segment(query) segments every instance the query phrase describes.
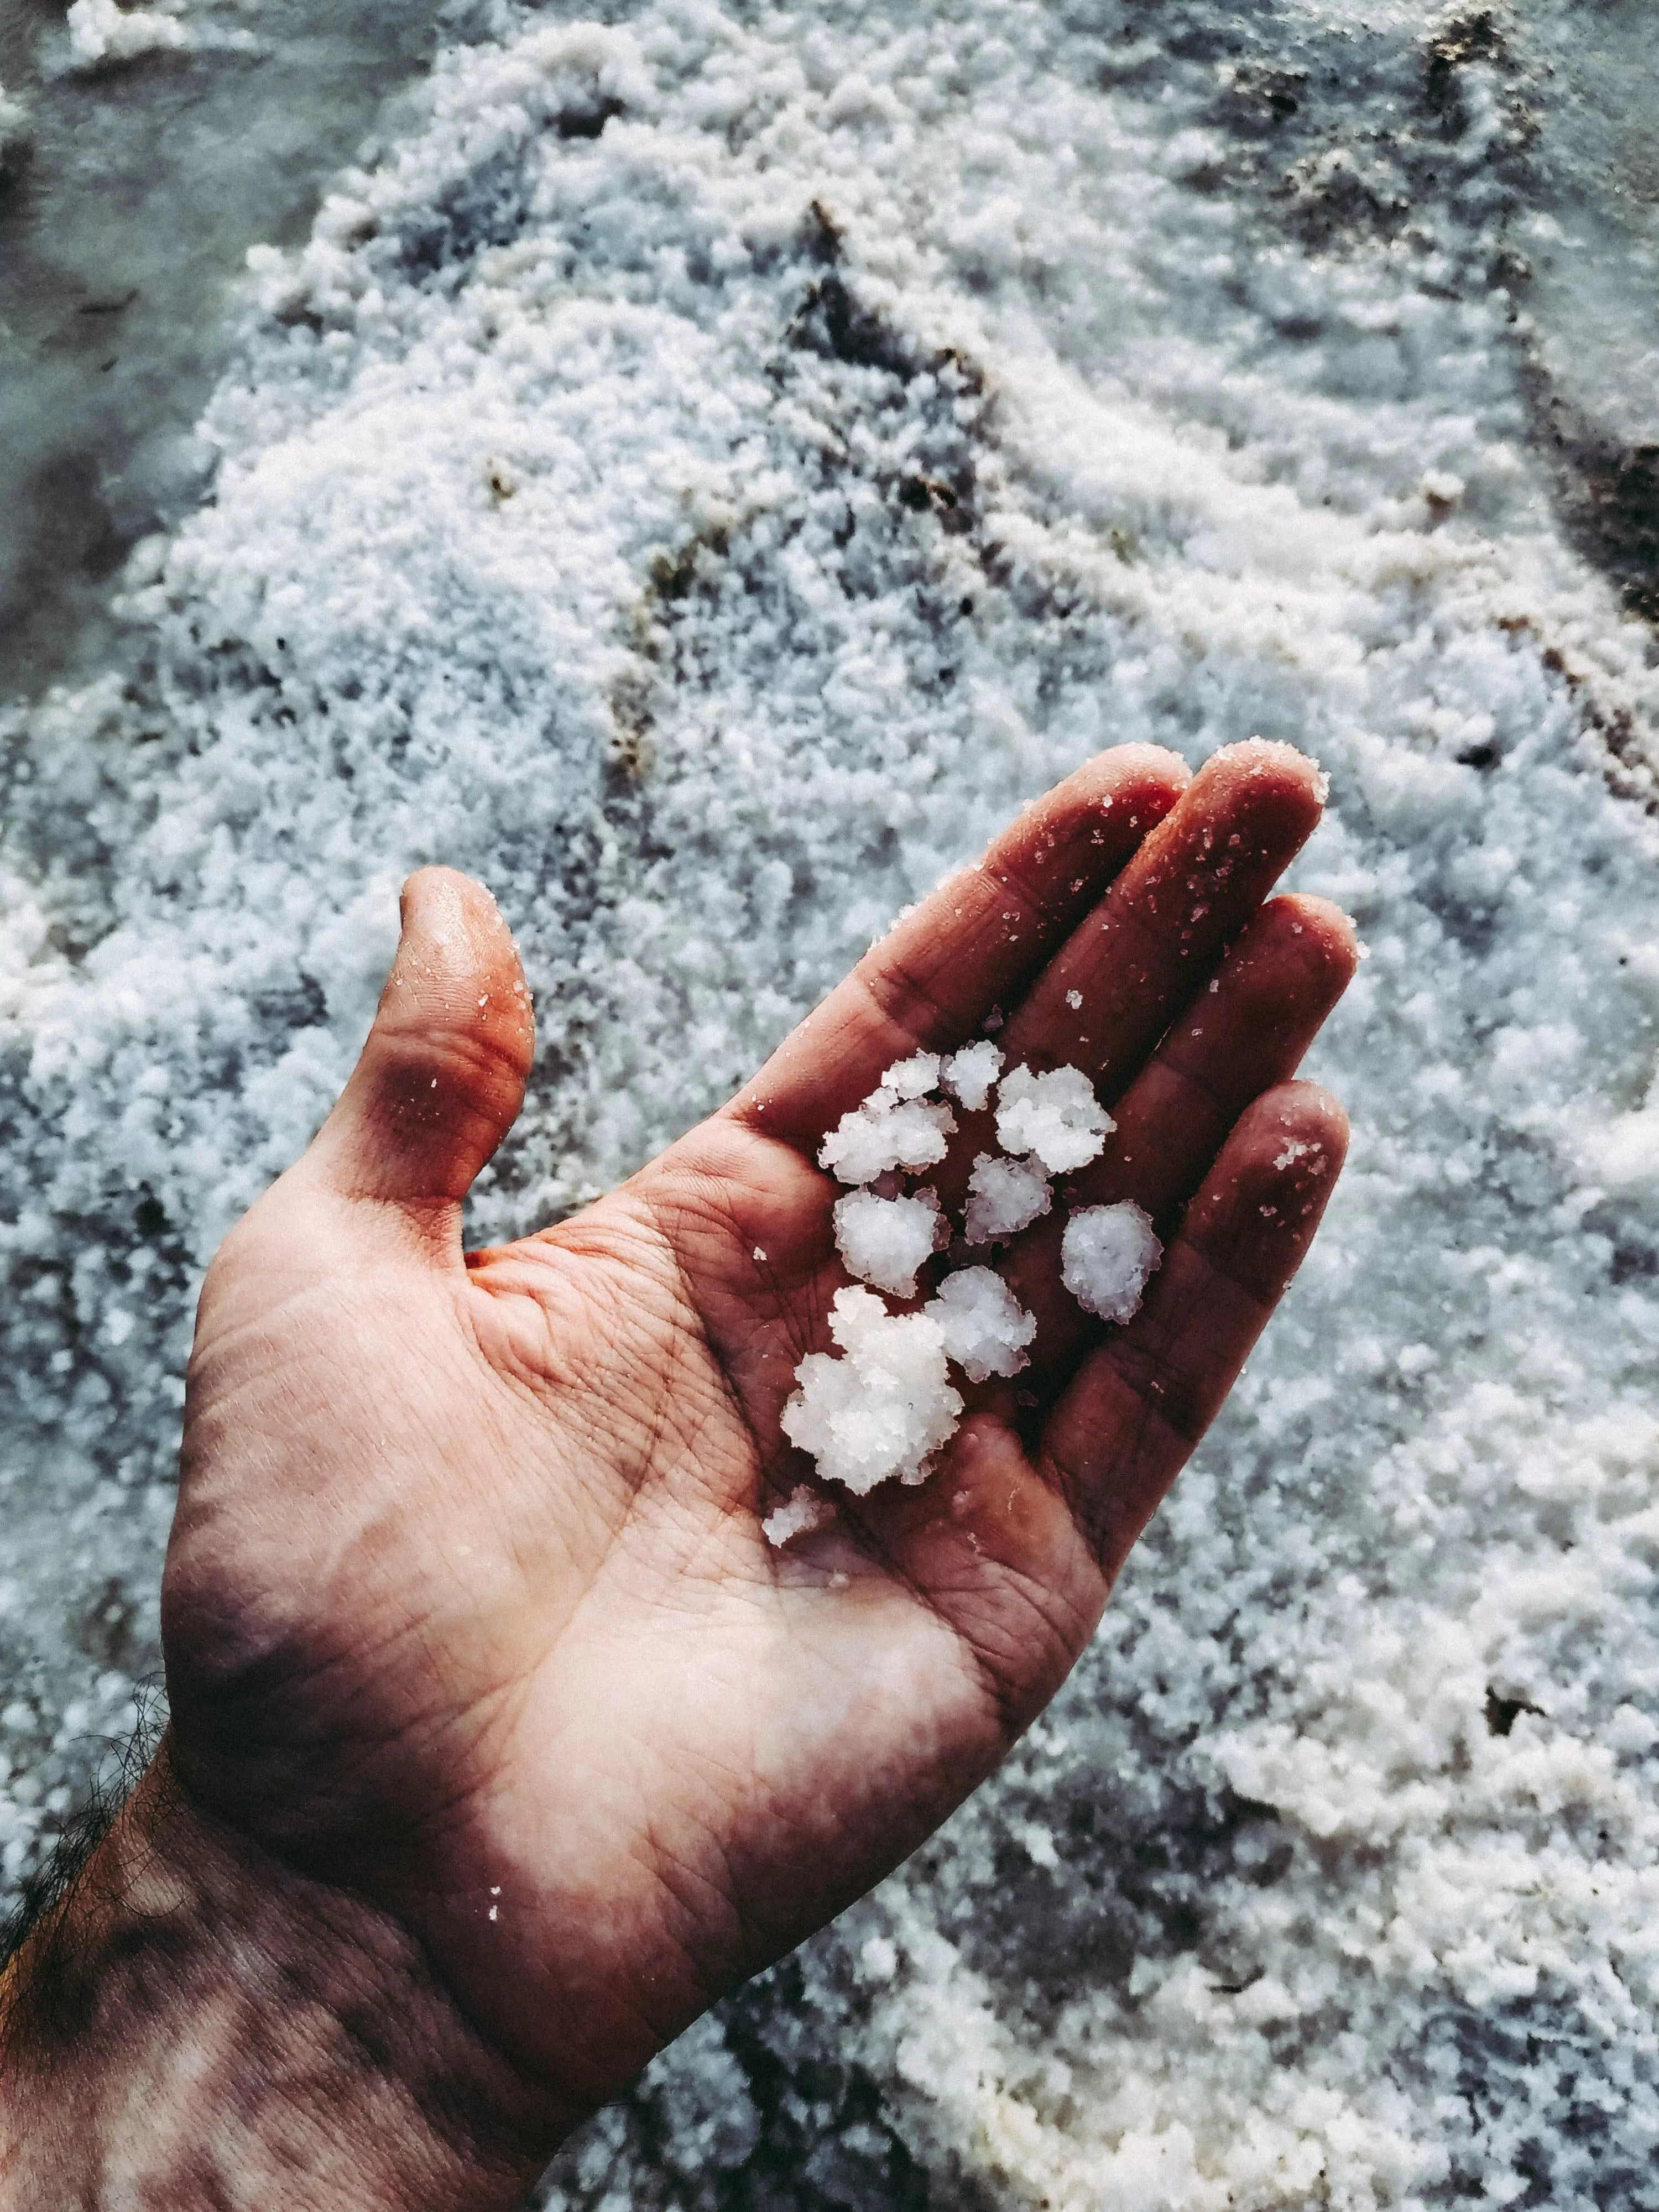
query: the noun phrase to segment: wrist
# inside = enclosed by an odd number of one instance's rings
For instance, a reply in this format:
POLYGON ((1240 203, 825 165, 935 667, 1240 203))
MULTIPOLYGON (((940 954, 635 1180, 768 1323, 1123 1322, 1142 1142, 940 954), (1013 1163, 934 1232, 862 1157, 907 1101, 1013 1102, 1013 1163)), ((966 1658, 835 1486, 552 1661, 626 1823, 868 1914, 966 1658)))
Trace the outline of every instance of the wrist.
POLYGON ((292 1871, 193 1802, 176 1782, 165 1744, 92 1859, 0 1978, 0 2212, 163 2202, 174 2212, 205 2208, 418 2208, 489 2212, 518 2204, 576 2113, 560 2113, 472 2028, 438 1982, 418 1945, 399 1923, 349 1893, 292 1871))

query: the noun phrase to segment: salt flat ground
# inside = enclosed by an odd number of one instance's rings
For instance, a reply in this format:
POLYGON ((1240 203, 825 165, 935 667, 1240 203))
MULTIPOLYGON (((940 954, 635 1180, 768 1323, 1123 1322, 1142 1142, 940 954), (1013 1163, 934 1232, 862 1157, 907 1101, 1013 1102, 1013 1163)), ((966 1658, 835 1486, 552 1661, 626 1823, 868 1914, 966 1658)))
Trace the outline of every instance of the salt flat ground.
MULTIPOLYGON (((487 879, 522 938, 542 1013, 542 1054, 524 1127, 474 1207, 484 1237, 578 1206, 716 1102, 887 921, 1030 794, 1103 743, 1146 737, 1202 756, 1257 730, 1308 746, 1331 775, 1332 813, 1297 876, 1356 914, 1370 955, 1316 1064, 1353 1109, 1354 1160, 1304 1279, 1126 1577, 1091 1656, 996 1784, 855 1913, 692 2033, 561 2159, 546 2186, 556 2206, 1232 2208, 1659 2205, 1659 1103, 1649 1104, 1659 1001, 1654 808, 1653 234, 1644 9, 1535 5, 1455 17, 1407 3, 739 7, 660 0, 600 13, 474 6, 381 146, 221 296, 234 223, 203 263, 196 491, 160 465, 118 615, 68 683, 8 714, 0 915, 5 1103, 0 1846, 15 1881, 46 1847, 149 1669, 191 1290, 222 1229, 303 1143, 352 1059, 390 945, 400 874, 441 857, 487 879)), ((21 105, 157 101, 171 70, 246 69, 246 50, 179 49, 63 76, 51 29, 21 105)), ((112 454, 148 434, 138 407, 107 428, 112 454)))

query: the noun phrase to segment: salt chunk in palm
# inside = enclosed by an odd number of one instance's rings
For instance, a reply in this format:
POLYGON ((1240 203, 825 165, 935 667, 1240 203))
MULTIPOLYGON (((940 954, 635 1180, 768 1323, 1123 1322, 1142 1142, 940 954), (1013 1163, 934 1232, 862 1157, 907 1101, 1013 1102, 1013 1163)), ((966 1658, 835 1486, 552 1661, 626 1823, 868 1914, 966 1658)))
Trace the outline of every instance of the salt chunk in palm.
POLYGON ((834 1507, 804 1484, 794 1487, 788 1499, 774 1509, 761 1522, 762 1532, 774 1547, 782 1547, 796 1535, 812 1532, 834 1519, 834 1507))
POLYGON ((980 1040, 965 1046, 943 1063, 941 1076, 942 1086, 968 1111, 976 1112, 983 1109, 1004 1064, 1004 1054, 988 1040, 980 1040))
POLYGON ((837 1202, 834 1213, 836 1241, 842 1260, 851 1274, 897 1297, 908 1298, 915 1295, 917 1271, 935 1249, 948 1240, 949 1232, 934 1192, 927 1188, 912 1196, 883 1198, 866 1189, 854 1188, 837 1202))
POLYGON ((942 1161, 957 1124, 948 1106, 919 1098, 905 1098, 885 1084, 846 1115, 823 1140, 818 1163, 848 1185, 864 1185, 889 1170, 921 1170, 942 1161))
POLYGON ((1146 1283, 1162 1259, 1163 1249, 1147 1213, 1131 1200, 1080 1209, 1069 1218, 1062 1239, 1061 1271, 1063 1284, 1085 1310, 1109 1322, 1125 1322, 1139 1310, 1146 1283))
POLYGON ((1116 1127, 1113 1119, 1097 1100, 1089 1079, 1077 1067, 1066 1066, 1037 1075, 1023 1065, 1003 1079, 999 1093, 997 1120, 998 1138, 1006 1152, 1019 1155, 1033 1154, 1051 1174, 1072 1173, 1096 1158, 1103 1148, 1105 1136, 1116 1127))
POLYGON ((1049 1210, 1052 1201, 1049 1185, 1040 1166, 1030 1159, 1009 1159, 988 1154, 978 1155, 970 1171, 963 1232, 970 1246, 1012 1237, 1049 1210))
POLYGON ((948 1380, 943 1332, 926 1313, 894 1316, 873 1291, 854 1286, 836 1294, 830 1317, 830 1334, 847 1356, 808 1353, 797 1370, 798 1389, 784 1407, 781 1425, 792 1443, 813 1455, 820 1474, 861 1496, 890 1476, 914 1486, 926 1478, 928 1460, 955 1432, 963 1402, 948 1380))
POLYGON ((882 1087, 891 1091, 901 1099, 921 1099, 939 1087, 941 1070, 940 1055, 921 1052, 889 1067, 882 1079, 882 1087))
POLYGON ((993 1375, 1009 1378, 1029 1364, 1026 1348, 1036 1333, 1036 1317, 1021 1307, 1000 1277, 988 1267, 976 1267, 958 1271, 945 1279, 936 1297, 923 1311, 940 1326, 947 1356, 963 1368, 969 1382, 978 1383, 993 1375))

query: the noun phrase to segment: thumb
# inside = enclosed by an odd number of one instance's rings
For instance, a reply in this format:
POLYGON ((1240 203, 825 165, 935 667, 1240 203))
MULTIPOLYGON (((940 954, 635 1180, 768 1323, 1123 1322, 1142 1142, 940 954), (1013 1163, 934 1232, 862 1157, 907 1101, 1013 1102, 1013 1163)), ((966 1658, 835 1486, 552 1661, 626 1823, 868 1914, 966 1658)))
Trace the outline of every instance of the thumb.
POLYGON ((454 870, 433 866, 413 875, 402 890, 400 943, 369 1035, 350 1079, 307 1156, 304 1171, 319 1176, 339 1194, 423 1208, 458 1205, 518 1116, 534 1048, 533 1012, 518 951, 494 899, 480 884, 454 870))

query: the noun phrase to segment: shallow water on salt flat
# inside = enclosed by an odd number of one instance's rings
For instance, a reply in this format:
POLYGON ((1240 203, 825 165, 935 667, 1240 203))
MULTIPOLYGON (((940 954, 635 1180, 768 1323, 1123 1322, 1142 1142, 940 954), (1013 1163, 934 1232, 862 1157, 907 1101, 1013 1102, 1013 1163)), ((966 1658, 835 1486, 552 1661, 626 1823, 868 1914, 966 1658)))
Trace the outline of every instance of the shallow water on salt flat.
POLYGON ((378 0, 264 0, 241 18, 254 42, 250 50, 159 53, 89 72, 66 70, 67 39, 36 0, 0 0, 0 86, 25 109, 27 155, 0 192, 0 697, 93 662, 114 642, 100 614, 111 580, 137 539, 176 520, 200 497, 210 463, 191 434, 228 353, 236 314, 232 288, 249 246, 303 237, 323 186, 432 52, 437 7, 386 7, 378 0))

